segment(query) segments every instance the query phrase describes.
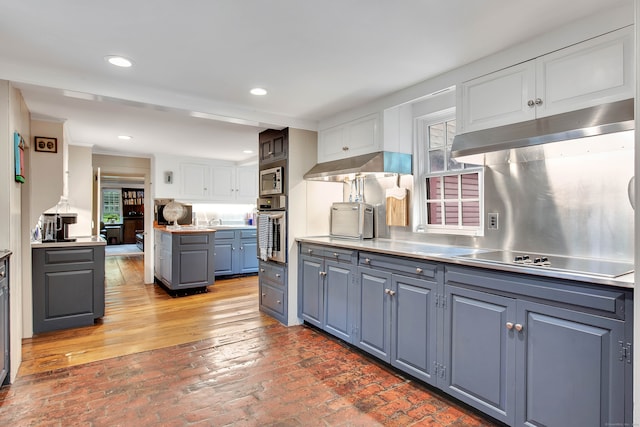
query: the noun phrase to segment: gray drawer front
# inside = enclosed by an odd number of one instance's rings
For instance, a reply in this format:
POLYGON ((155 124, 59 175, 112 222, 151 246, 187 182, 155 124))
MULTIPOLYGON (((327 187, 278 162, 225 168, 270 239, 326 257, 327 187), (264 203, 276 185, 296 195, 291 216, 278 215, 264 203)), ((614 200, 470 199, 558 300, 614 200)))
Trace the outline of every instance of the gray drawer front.
POLYGON ((83 262, 94 262, 94 249, 90 247, 88 248, 67 249, 57 250, 50 249, 45 251, 45 264, 63 264, 83 262))
POLYGON ((180 234, 179 239, 180 245, 205 245, 209 244, 210 239, 212 235, 208 233, 206 234, 180 234))
POLYGON ((456 267, 448 266, 445 275, 447 285, 468 285, 480 287, 486 290, 492 290, 507 293, 517 294, 518 297, 531 297, 576 306, 588 308, 615 314, 619 319, 624 319, 624 310, 625 296, 624 292, 609 288, 597 288, 583 286, 579 284, 570 283, 559 280, 544 280, 538 277, 532 279, 519 275, 500 272, 496 273, 489 271, 463 267, 456 267))
POLYGON ((235 231, 233 230, 217 230, 215 234, 216 240, 225 239, 234 239, 235 237, 235 231))
POLYGON ((341 249, 307 244, 301 244, 301 254, 306 255, 326 258, 336 260, 340 262, 353 262, 356 252, 352 250, 339 248, 341 249))
POLYGON ((359 256, 359 261, 357 265, 369 267, 392 272, 401 273, 428 279, 436 280, 437 264, 429 263, 419 260, 414 260, 406 258, 401 258, 361 252, 359 256))
POLYGON ((257 234, 256 230, 240 230, 240 238, 244 239, 245 238, 256 238, 257 236, 257 234))
POLYGON ((284 314, 284 293, 282 290, 263 284, 261 287, 261 293, 260 297, 261 301, 261 305, 270 309, 280 314, 284 314))
POLYGON ((260 266, 259 274, 261 279, 271 282, 271 284, 280 286, 284 288, 285 272, 285 268, 281 266, 262 262, 261 261, 260 266))

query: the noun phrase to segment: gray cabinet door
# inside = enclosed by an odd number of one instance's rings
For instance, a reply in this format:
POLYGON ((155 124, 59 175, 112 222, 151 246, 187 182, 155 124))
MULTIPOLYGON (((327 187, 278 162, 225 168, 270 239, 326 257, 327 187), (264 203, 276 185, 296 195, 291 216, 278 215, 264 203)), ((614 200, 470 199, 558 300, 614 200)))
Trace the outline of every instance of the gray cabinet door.
POLYGON ((243 274, 248 273, 253 273, 257 272, 258 268, 257 247, 257 242, 255 238, 250 240, 246 239, 241 240, 240 251, 240 260, 238 272, 243 274))
POLYGON ((215 275, 222 275, 233 274, 233 264, 234 244, 233 240, 220 240, 216 239, 214 247, 214 255, 215 275))
POLYGON ((438 290, 438 283, 399 275, 393 275, 393 289, 395 293, 392 298, 392 306, 391 361, 392 365, 432 385, 436 385, 436 377, 434 373, 437 360, 437 319, 436 294, 438 290))
POLYGON ((445 342, 439 382, 441 387, 453 396, 512 426, 515 419, 515 390, 516 332, 514 328, 507 329, 507 322, 515 323, 516 315, 516 300, 496 295, 453 286, 445 286, 444 332, 445 342))
POLYGON ((579 427, 614 425, 624 425, 624 371, 627 360, 619 360, 620 342, 624 342, 624 325, 622 321, 526 301, 518 301, 518 324, 524 326, 517 338, 519 357, 517 367, 517 396, 522 397, 517 401, 518 425, 579 427))
POLYGON ((328 332, 350 343, 352 342, 352 331, 353 327, 351 317, 353 313, 350 309, 349 302, 353 299, 352 292, 353 270, 351 265, 344 264, 334 261, 326 260, 324 270, 326 272, 325 281, 325 316, 324 329, 328 332))
POLYGON ((388 292, 392 289, 391 274, 389 273, 368 268, 358 267, 358 295, 359 317, 357 321, 358 335, 356 345, 362 349, 385 361, 390 362, 391 328, 391 318, 390 296, 388 292))
POLYGON ((323 324, 324 288, 323 271, 324 263, 322 259, 304 255, 300 257, 301 272, 300 273, 301 282, 300 286, 301 298, 301 317, 306 321, 315 326, 322 328, 323 324))

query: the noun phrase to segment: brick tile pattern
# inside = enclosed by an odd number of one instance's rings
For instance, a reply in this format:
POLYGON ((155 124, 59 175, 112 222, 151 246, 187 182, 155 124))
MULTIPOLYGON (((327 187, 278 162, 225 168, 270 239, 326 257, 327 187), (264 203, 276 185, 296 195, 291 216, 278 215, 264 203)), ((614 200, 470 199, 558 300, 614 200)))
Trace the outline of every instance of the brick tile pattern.
POLYGON ((0 425, 33 426, 306 426, 490 426, 498 425, 454 403, 431 389, 403 377, 385 366, 314 329, 303 326, 289 327, 273 325, 248 331, 240 336, 219 337, 18 378, 14 384, 0 389, 0 425))

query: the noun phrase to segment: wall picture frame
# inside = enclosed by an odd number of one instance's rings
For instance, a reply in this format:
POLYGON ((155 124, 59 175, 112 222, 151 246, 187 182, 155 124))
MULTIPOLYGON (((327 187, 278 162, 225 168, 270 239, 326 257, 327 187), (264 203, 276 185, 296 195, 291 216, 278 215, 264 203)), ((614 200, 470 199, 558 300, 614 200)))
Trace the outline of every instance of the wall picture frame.
POLYGON ((57 138, 34 136, 34 143, 35 151, 53 153, 57 153, 57 138))

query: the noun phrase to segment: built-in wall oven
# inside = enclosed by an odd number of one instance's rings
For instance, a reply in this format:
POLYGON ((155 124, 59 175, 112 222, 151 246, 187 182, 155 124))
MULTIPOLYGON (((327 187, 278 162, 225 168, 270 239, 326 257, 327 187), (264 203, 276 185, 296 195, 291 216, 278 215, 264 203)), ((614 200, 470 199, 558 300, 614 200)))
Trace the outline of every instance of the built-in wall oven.
POLYGON ((278 196, 276 197, 262 197, 258 199, 257 231, 258 233, 258 258, 264 261, 271 261, 285 264, 287 260, 287 235, 286 212, 286 196, 278 196))

